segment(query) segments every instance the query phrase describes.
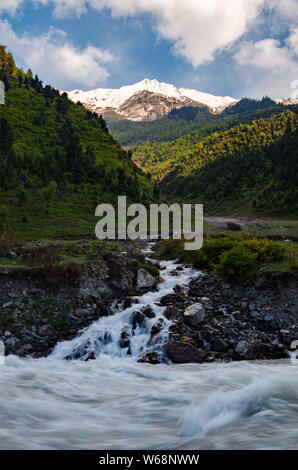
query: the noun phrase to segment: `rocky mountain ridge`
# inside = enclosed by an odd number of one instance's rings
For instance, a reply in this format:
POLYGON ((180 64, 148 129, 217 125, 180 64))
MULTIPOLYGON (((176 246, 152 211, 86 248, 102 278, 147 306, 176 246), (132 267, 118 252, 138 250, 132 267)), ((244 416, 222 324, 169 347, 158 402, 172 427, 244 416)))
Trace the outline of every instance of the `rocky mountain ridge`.
POLYGON ((162 118, 174 108, 180 108, 184 106, 204 106, 214 113, 220 113, 226 108, 237 103, 238 100, 228 96, 225 97, 217 96, 195 90, 183 88, 178 89, 173 85, 159 82, 155 80, 144 79, 144 80, 133 85, 121 87, 120 89, 98 89, 89 91, 75 90, 68 92, 68 96, 72 101, 76 102, 80 101, 86 108, 99 114, 104 115, 113 111, 122 116, 130 120, 139 121, 150 121, 162 118))

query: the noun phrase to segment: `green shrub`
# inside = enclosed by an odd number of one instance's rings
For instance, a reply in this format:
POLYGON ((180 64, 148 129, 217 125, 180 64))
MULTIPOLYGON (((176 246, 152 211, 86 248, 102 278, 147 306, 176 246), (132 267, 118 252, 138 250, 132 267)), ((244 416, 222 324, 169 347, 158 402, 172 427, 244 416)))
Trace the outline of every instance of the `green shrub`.
POLYGON ((190 251, 184 251, 184 240, 167 240, 160 243, 157 248, 156 252, 159 258, 172 259, 179 258, 181 262, 191 263, 196 269, 213 269, 215 274, 224 279, 232 279, 238 277, 244 277, 264 266, 285 260, 287 253, 287 248, 285 244, 273 241, 266 238, 259 238, 256 234, 244 233, 239 234, 222 235, 215 239, 206 239, 203 246, 200 250, 190 251))
POLYGON ((151 274, 151 275, 156 277, 159 276, 159 269, 155 266, 146 264, 142 267, 151 274))
POLYGON ((266 239, 254 240, 249 240, 244 242, 244 245, 253 252, 257 254, 257 259, 262 263, 268 263, 282 260, 284 256, 286 251, 286 247, 282 243, 269 240, 270 239, 264 238, 266 239))
POLYGON ((142 263, 139 259, 135 259, 132 263, 132 265, 136 267, 138 269, 143 268, 153 276, 159 276, 159 269, 155 266, 144 263, 142 263))
POLYGON ((224 279, 233 279, 247 275, 250 272, 257 267, 257 254, 252 252, 250 249, 240 244, 235 245, 231 250, 223 252, 220 258, 219 263, 214 265, 214 270, 215 274, 224 279))
MULTIPOLYGON (((223 253, 232 249, 238 241, 232 237, 221 237, 223 238, 218 238, 206 241, 201 250, 199 250, 196 253, 195 258, 198 263, 200 259, 204 262, 206 258, 208 261, 208 265, 211 266, 214 264, 218 263, 220 258, 223 253), (199 255, 200 251, 202 253, 199 255)), ((205 266, 200 266, 203 267, 205 266)))

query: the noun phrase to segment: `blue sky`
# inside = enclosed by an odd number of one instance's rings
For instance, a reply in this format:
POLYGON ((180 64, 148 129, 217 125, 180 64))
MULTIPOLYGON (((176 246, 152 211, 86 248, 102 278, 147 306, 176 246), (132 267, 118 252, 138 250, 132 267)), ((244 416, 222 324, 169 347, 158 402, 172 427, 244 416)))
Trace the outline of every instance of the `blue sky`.
POLYGON ((26 70, 29 66, 44 82, 65 90, 80 88, 86 90, 99 87, 118 87, 149 78, 220 95, 261 97, 267 94, 275 98, 289 97, 292 92, 291 83, 298 79, 298 0, 0 0, 0 43, 6 44, 15 57, 18 64, 26 70))

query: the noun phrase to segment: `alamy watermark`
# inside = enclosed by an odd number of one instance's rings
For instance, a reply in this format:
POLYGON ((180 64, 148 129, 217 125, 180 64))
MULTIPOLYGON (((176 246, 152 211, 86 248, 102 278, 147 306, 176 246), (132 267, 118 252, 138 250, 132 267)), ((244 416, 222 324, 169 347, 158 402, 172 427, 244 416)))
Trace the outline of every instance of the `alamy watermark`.
POLYGON ((170 238, 177 239, 184 237, 187 241, 184 246, 186 250, 197 250, 201 248, 203 244, 203 204, 173 204, 169 206, 166 204, 150 204, 148 210, 143 204, 132 204, 127 207, 127 200, 126 196, 118 196, 117 216, 114 207, 110 204, 100 204, 96 209, 95 216, 101 218, 97 224, 95 229, 95 233, 98 239, 102 240, 107 239, 131 239, 152 240, 161 239, 165 240, 170 238))
POLYGON ((5 87, 4 82, 0 80, 0 105, 3 104, 4 106, 5 102, 5 87))

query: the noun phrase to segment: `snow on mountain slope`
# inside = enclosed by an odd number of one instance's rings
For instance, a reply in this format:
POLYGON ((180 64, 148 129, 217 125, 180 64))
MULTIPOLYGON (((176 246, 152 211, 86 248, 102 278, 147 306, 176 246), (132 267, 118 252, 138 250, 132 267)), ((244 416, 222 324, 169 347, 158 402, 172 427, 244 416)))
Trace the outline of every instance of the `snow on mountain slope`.
POLYGON ((134 113, 126 111, 129 107, 129 100, 135 95, 144 91, 149 92, 153 95, 158 95, 169 98, 173 104, 173 107, 181 107, 190 100, 195 103, 208 106, 212 112, 221 112, 227 107, 235 104, 238 100, 228 96, 224 97, 216 96, 198 91, 184 88, 179 89, 170 84, 162 83, 155 80, 144 79, 144 80, 133 85, 121 87, 120 89, 98 89, 89 91, 75 90, 68 92, 69 98, 75 102, 79 101, 89 109, 99 113, 105 110, 112 110, 132 120, 153 120, 149 115, 146 119, 146 111, 142 111, 139 116, 134 113), (125 111, 119 109, 125 104, 125 111))
POLYGON ((293 105, 298 104, 298 99, 296 98, 289 98, 287 99, 275 99, 274 101, 278 104, 282 104, 287 106, 288 105, 293 105))

